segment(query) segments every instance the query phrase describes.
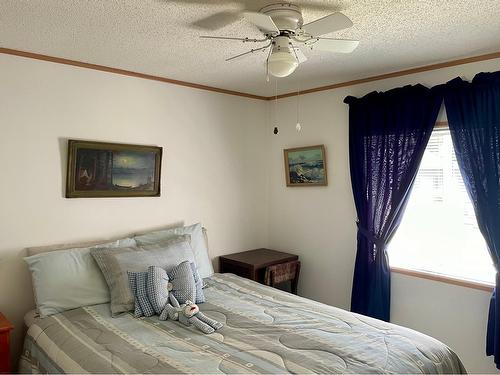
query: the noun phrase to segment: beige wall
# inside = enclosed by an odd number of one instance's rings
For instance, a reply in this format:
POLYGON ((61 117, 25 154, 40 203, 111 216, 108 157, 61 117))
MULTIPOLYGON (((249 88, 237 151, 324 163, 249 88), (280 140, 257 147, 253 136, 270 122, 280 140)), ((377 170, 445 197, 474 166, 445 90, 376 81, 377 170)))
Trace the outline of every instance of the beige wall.
POLYGON ((0 55, 0 158, 1 162, 0 207, 0 309, 15 325, 13 345, 18 352, 22 336, 22 317, 33 305, 29 274, 23 260, 23 247, 114 236, 183 220, 187 223, 201 222, 208 228, 212 256, 263 246, 266 242, 265 159, 258 146, 264 144, 266 115, 264 102, 62 65, 9 56, 0 55), (66 138, 156 145, 163 146, 162 195, 158 198, 64 199, 66 138))
MULTIPOLYGON (((300 255, 303 262, 299 290, 301 295, 343 308, 349 309, 356 246, 355 211, 350 183, 348 152, 348 107, 342 102, 346 95, 361 96, 373 90, 382 91, 408 84, 421 83, 430 87, 458 76, 463 76, 470 79, 478 72, 500 70, 500 59, 422 73, 306 95, 300 99, 300 118, 303 130, 300 134, 295 131, 296 115, 296 98, 279 101, 278 110, 279 136, 272 137, 270 156, 269 189, 269 245, 273 248, 292 251, 300 255), (297 188, 286 188, 284 180, 283 149, 314 144, 326 144, 329 187, 297 188)), ((468 370, 472 372, 496 372, 491 358, 484 357, 485 335, 489 293, 401 275, 392 275, 392 322, 422 331, 448 344, 459 354, 468 370)), ((274 105, 270 104, 270 119, 274 119, 274 105)))

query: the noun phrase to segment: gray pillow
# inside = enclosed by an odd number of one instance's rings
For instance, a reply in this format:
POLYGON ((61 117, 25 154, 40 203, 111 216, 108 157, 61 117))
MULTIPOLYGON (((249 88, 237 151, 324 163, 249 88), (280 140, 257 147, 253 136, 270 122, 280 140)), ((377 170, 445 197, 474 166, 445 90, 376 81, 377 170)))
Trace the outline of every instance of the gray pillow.
POLYGON ((128 280, 127 271, 138 272, 145 272, 151 264, 165 269, 168 272, 173 269, 176 265, 184 261, 194 262, 194 256, 189 243, 190 239, 190 235, 185 235, 176 237, 167 241, 153 245, 137 247, 129 247, 109 250, 105 248, 92 249, 91 253, 102 272, 109 288, 111 299, 111 311, 113 316, 134 309, 134 297, 130 289, 128 280))
POLYGON ((189 226, 179 227, 156 231, 149 232, 141 235, 137 235, 134 237, 138 245, 148 245, 158 243, 179 235, 191 235, 191 243, 195 259, 195 264, 202 278, 206 278, 212 276, 214 272, 208 252, 207 242, 201 224, 197 223, 189 226))

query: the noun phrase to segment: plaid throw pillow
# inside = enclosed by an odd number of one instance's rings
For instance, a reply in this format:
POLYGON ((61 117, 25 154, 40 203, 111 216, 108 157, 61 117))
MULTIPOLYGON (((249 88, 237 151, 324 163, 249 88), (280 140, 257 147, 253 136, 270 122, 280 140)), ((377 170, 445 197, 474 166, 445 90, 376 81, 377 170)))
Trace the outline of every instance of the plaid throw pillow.
POLYGON ((136 277, 135 273, 129 272, 127 274, 130 288, 132 294, 134 298, 135 305, 134 312, 134 317, 139 318, 143 316, 144 315, 142 311, 136 297, 137 293, 137 288, 136 277))
POLYGON ((168 302, 168 298, 169 294, 168 289, 169 278, 166 271, 163 268, 155 266, 151 266, 148 268, 147 287, 147 294, 150 302, 156 314, 160 315, 168 302))
POLYGON ((190 301, 196 301, 196 286, 190 262, 186 261, 176 266, 168 275, 172 288, 170 292, 172 293, 180 304, 182 304, 189 300, 190 301))
POLYGON ((154 315, 155 311, 153 307, 148 298, 147 291, 147 284, 148 272, 130 272, 129 270, 128 274, 131 289, 134 294, 134 299, 135 305, 134 316, 137 309, 138 304, 143 316, 149 317, 154 315), (135 293, 133 289, 134 283, 130 283, 130 280, 135 278, 135 293))

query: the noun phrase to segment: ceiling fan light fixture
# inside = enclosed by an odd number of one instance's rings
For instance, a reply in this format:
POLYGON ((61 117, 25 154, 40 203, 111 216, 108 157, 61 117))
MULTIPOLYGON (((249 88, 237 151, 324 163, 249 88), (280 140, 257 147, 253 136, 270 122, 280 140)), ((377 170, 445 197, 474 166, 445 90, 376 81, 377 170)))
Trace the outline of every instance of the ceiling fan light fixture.
POLYGON ((295 56, 289 51, 282 51, 273 51, 270 56, 268 61, 269 67, 269 71, 273 76, 281 78, 288 76, 293 73, 298 66, 298 62, 295 56))
MULTIPOLYGON (((301 50, 302 46, 329 52, 350 53, 356 48, 359 42, 355 40, 337 39, 322 36, 333 32, 351 27, 353 23, 348 17, 338 11, 304 24, 300 7, 285 0, 271 4, 257 11, 243 11, 244 19, 258 28, 263 35, 259 38, 254 38, 231 36, 200 36, 208 39, 233 40, 245 43, 267 43, 267 44, 228 58, 225 61, 230 61, 250 55, 257 51, 267 51, 266 68, 266 79, 268 83, 270 74, 279 78, 286 77, 292 74, 300 64, 304 63, 308 59, 301 50)), ((299 3, 307 4, 307 0, 299 3)))

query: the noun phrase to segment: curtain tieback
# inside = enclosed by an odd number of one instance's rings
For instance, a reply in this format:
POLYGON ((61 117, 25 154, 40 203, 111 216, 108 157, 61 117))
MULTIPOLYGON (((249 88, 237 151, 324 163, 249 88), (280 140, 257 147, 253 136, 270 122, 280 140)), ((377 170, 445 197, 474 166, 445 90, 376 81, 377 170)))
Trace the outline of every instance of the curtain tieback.
POLYGON ((358 220, 357 222, 356 222, 359 233, 360 233, 369 241, 375 245, 377 250, 384 250, 386 246, 384 239, 377 236, 373 234, 368 230, 362 226, 360 224, 358 220))

